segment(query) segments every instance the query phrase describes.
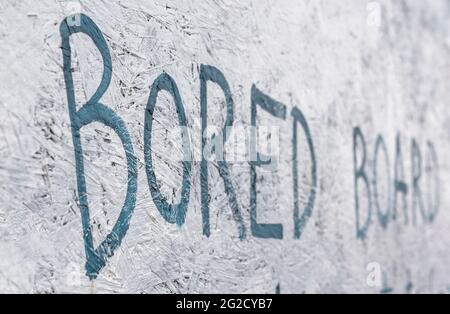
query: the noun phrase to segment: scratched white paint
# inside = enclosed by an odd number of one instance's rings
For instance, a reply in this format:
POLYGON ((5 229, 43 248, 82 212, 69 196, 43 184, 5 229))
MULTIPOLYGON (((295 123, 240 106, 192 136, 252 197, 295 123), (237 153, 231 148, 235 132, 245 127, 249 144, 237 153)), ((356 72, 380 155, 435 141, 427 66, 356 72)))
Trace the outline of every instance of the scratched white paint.
MULTIPOLYGON (((198 293, 213 292, 263 293, 274 292, 278 283, 282 293, 379 292, 382 288, 368 286, 366 265, 377 262, 383 272, 383 283, 397 292, 404 292, 409 281, 413 292, 446 292, 450 286, 450 196, 448 189, 450 170, 450 85, 450 2, 445 0, 360 1, 265 1, 218 0, 214 1, 82 0, 80 9, 97 23, 107 39, 113 62, 113 80, 102 102, 109 106, 126 122, 139 163, 137 203, 128 232, 121 246, 93 283, 84 274, 85 257, 76 188, 74 156, 62 68, 59 24, 74 6, 63 1, 2 0, 0 9, 0 292, 198 293), (200 140, 199 64, 213 65, 221 70, 230 84, 235 103, 235 124, 250 125, 250 88, 252 84, 287 106, 289 119, 281 122, 259 111, 262 123, 279 125, 282 133, 280 166, 275 174, 258 174, 265 179, 258 182, 258 218, 261 222, 284 223, 284 240, 257 239, 250 235, 249 210, 250 179, 248 163, 233 164, 232 175, 247 229, 247 239, 240 241, 228 204, 222 181, 212 166, 210 171, 211 238, 202 235, 199 164, 194 164, 190 202, 185 226, 178 228, 165 222, 154 205, 148 189, 143 152, 143 130, 144 110, 152 81, 165 70, 176 80, 184 103, 193 142, 198 149, 200 140), (406 181, 411 182, 411 139, 415 137, 423 150, 428 139, 435 143, 440 165, 440 211, 434 223, 403 224, 402 216, 383 231, 374 213, 366 241, 356 239, 353 163, 353 129, 357 126, 362 127, 371 157, 377 134, 381 133, 386 141, 393 173, 396 133, 401 132, 406 181), (314 142, 318 168, 318 192, 312 216, 299 240, 293 239, 293 208, 291 148, 292 120, 289 116, 292 106, 300 107, 308 120, 314 142)), ((97 244, 111 230, 125 197, 126 181, 126 160, 119 139, 113 132, 99 124, 91 124, 82 131, 93 233, 97 244)), ((160 97, 154 128, 154 155, 156 172, 163 194, 176 201, 180 186, 179 142, 168 143, 164 131, 177 126, 175 107, 169 97, 160 97)), ((74 78, 78 104, 85 102, 98 86, 102 66, 99 53, 85 36, 72 36, 74 78)), ((300 135, 300 196, 303 207, 309 191, 309 151, 300 135)), ((224 113, 223 96, 218 88, 210 85, 209 123, 223 125, 224 113)), ((380 182, 380 203, 387 188, 380 182)), ((407 208, 411 211, 411 197, 409 193, 407 208)))

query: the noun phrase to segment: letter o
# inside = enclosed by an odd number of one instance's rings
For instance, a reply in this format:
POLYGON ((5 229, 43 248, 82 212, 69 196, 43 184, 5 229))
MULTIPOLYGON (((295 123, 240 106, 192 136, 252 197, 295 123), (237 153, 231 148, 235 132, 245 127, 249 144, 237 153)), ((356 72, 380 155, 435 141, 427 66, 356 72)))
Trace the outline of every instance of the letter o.
POLYGON ((377 212, 379 221, 383 228, 387 228, 390 213, 391 209, 391 186, 390 165, 389 158, 386 146, 382 136, 379 135, 376 142, 374 156, 373 178, 374 190, 374 199, 375 207, 377 208, 377 212), (388 196, 387 209, 385 213, 381 211, 378 199, 378 192, 377 173, 378 159, 378 155, 380 148, 383 150, 386 164, 386 174, 388 190, 388 196))
MULTIPOLYGON (((177 85, 173 79, 168 74, 163 73, 153 83, 145 112, 144 135, 144 152, 146 172, 150 191, 154 202, 157 208, 165 220, 170 223, 175 223, 179 226, 184 225, 187 208, 189 202, 190 188, 190 179, 192 164, 192 160, 183 160, 183 176, 181 194, 181 201, 177 204, 169 204, 161 193, 157 183, 152 160, 151 148, 153 115, 157 99, 158 93, 162 90, 168 91, 172 96, 176 105, 179 123, 183 127, 187 127, 187 123, 184 109, 177 85)), ((190 153, 190 146, 188 141, 183 143, 186 152, 186 147, 190 153)))

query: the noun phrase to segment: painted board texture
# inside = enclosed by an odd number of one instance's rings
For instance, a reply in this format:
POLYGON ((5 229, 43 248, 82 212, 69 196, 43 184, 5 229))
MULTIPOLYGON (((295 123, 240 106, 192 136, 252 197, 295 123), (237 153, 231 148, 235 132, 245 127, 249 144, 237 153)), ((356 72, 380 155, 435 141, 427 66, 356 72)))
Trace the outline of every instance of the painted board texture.
POLYGON ((1 0, 0 13, 0 292, 49 293, 292 293, 401 293, 450 292, 450 108, 450 0, 239 1, 235 0, 198 1, 102 0, 1 0), (270 153, 276 152, 273 167, 265 167, 263 162, 233 157, 249 147, 245 129, 251 125, 270 127, 271 133, 259 138, 274 144, 270 153), (225 145, 225 160, 204 160, 201 153, 206 143, 201 134, 207 125, 220 129, 226 125, 238 130, 237 145, 225 145), (187 139, 178 131, 181 125, 188 130, 187 139))

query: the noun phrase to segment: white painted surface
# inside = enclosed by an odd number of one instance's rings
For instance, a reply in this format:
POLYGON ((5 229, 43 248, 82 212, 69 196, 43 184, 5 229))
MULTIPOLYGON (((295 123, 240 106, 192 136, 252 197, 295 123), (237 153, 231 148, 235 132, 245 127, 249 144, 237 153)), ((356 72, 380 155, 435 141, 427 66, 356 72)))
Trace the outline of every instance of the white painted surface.
MULTIPOLYGON (((448 107, 450 70, 450 2, 443 0, 378 1, 382 9, 379 25, 373 4, 355 0, 335 1, 141 1, 81 1, 81 10, 95 21, 107 39, 113 62, 113 80, 103 101, 123 118, 131 135, 139 164, 137 204, 128 232, 120 248, 92 285, 84 274, 85 258, 79 209, 77 203, 74 156, 62 68, 59 25, 69 11, 66 3, 57 1, 5 0, 0 6, 0 292, 139 292, 162 293, 274 292, 278 283, 282 293, 379 292, 381 288, 367 285, 367 264, 375 262, 380 265, 388 286, 402 293, 410 280, 413 292, 443 292, 450 286, 450 223, 448 186, 450 171, 450 112, 448 107), (235 120, 238 125, 250 125, 250 88, 252 84, 289 107, 298 106, 307 117, 315 145, 318 169, 318 192, 312 216, 300 240, 293 239, 291 153, 292 119, 281 122, 262 114, 265 121, 279 125, 283 135, 280 148, 282 155, 278 172, 258 184, 259 220, 284 224, 284 240, 239 239, 219 174, 211 170, 211 238, 203 237, 200 205, 199 164, 194 165, 190 202, 185 226, 179 228, 164 221, 155 207, 149 192, 143 158, 143 128, 144 110, 152 81, 165 70, 178 84, 197 148, 200 142, 199 64, 212 65, 222 70, 230 85, 236 105, 235 120), (362 127, 371 157, 377 134, 383 134, 388 147, 392 177, 396 134, 400 131, 406 181, 411 182, 411 139, 416 138, 423 151, 429 139, 435 144, 440 166, 440 204, 438 216, 433 223, 404 224, 401 216, 384 231, 374 216, 365 241, 356 238, 353 156, 353 129, 357 126, 362 127)), ((126 164, 118 136, 99 123, 82 130, 91 214, 95 220, 93 231, 96 240, 104 238, 116 220, 125 195, 126 181, 126 164)), ((181 166, 174 151, 163 138, 163 131, 177 125, 173 102, 161 99, 154 136, 160 138, 156 150, 156 175, 162 181, 162 192, 169 196, 180 188, 181 166)), ((81 103, 94 92, 99 82, 102 65, 94 45, 83 36, 73 36, 74 70, 77 99, 81 103)), ((237 164, 232 167, 233 179, 248 231, 250 182, 248 164, 237 164)), ((215 97, 210 97, 210 123, 223 124, 223 105, 220 90, 212 88, 215 97)), ((299 166, 305 177, 300 183, 302 205, 307 196, 309 166, 307 158, 299 166)), ((300 159, 308 154, 305 147, 301 148, 300 159)), ((412 195, 408 194, 408 208, 411 212, 412 195)))

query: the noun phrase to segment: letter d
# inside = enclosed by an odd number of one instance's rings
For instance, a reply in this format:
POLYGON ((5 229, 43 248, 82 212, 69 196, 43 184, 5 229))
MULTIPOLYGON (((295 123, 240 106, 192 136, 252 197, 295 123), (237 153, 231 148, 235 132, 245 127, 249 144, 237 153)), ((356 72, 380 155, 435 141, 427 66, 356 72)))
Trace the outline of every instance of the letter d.
POLYGON ((136 161, 130 136, 123 120, 112 110, 99 102, 100 99, 107 90, 111 80, 112 68, 111 59, 107 44, 100 30, 90 18, 83 14, 79 14, 80 24, 68 23, 74 19, 70 15, 61 23, 60 30, 62 44, 64 67, 63 67, 71 125, 75 156, 77 183, 83 229, 83 236, 85 244, 86 262, 85 266, 87 275, 91 280, 96 278, 101 269, 105 266, 107 259, 113 255, 115 250, 119 247, 128 229, 130 220, 135 206, 137 187, 137 176, 136 161), (94 122, 99 122, 113 129, 120 139, 126 154, 128 173, 128 183, 126 197, 118 219, 112 230, 98 247, 94 248, 91 228, 84 169, 84 165, 80 134, 81 128, 94 122), (71 68, 71 57, 70 36, 76 33, 84 33, 91 38, 102 56, 104 67, 101 83, 91 99, 77 111, 76 106, 73 80, 71 68))

